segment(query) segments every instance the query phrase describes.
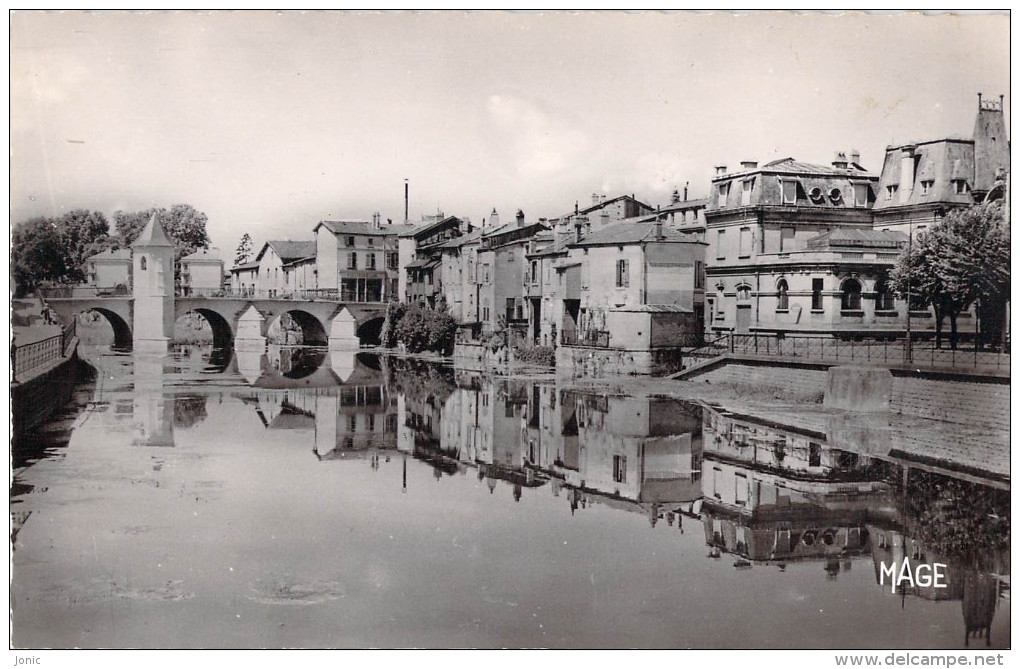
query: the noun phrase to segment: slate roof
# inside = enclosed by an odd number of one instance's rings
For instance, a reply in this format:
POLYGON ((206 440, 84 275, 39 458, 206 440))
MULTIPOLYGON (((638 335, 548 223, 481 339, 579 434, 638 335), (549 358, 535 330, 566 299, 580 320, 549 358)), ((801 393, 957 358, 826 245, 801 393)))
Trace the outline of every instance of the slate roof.
MULTIPOLYGON (((574 247, 635 244, 644 242, 655 241, 655 223, 618 223, 601 229, 584 237, 578 242, 569 243, 569 246, 574 247)), ((688 235, 683 234, 663 223, 662 228, 663 239, 657 241, 676 242, 701 243, 688 235)))
POLYGON ((429 249, 448 249, 459 248, 468 243, 477 242, 481 238, 484 231, 481 227, 467 234, 430 246, 429 249))
POLYGON ((311 256, 316 255, 316 241, 273 240, 265 243, 262 249, 257 256, 255 260, 260 260, 267 248, 271 247, 284 263, 290 262, 311 256))
POLYGON ((378 228, 374 227, 372 223, 365 221, 336 221, 322 220, 313 228, 313 232, 317 231, 319 227, 325 227, 336 235, 357 235, 384 236, 396 234, 395 226, 385 225, 378 228))
POLYGON ((621 200, 630 200, 643 207, 649 209, 655 209, 629 195, 621 195, 581 210, 579 212, 580 215, 584 215, 603 208, 621 200))
POLYGON ((85 259, 88 261, 97 260, 101 261, 106 260, 131 260, 131 253, 130 249, 108 249, 102 252, 93 255, 85 259))
POLYGON ((432 222, 419 224, 415 226, 404 226, 409 228, 399 233, 399 237, 416 237, 422 233, 426 233, 432 229, 437 228, 453 220, 460 222, 462 220, 455 216, 448 216, 440 220, 432 222))
POLYGON ((223 262, 216 250, 200 249, 198 251, 182 258, 180 262, 192 262, 196 261, 201 262, 223 262))
POLYGON ((149 247, 173 247, 173 243, 168 238, 162 226, 158 221, 156 214, 153 214, 140 235, 131 246, 132 248, 144 246, 149 247))
POLYGON ((257 269, 259 265, 259 261, 253 261, 245 263, 233 267, 229 270, 232 272, 237 272, 246 270, 257 269))

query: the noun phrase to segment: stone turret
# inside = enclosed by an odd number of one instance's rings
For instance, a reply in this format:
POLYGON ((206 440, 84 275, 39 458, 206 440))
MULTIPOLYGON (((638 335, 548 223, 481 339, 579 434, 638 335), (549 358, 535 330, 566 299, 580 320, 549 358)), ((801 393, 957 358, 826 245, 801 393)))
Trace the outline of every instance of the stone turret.
POLYGON ((174 281, 174 247, 154 213, 140 235, 131 246, 133 269, 133 330, 134 346, 136 350, 150 350, 165 352, 172 336, 174 321, 175 292, 174 281))

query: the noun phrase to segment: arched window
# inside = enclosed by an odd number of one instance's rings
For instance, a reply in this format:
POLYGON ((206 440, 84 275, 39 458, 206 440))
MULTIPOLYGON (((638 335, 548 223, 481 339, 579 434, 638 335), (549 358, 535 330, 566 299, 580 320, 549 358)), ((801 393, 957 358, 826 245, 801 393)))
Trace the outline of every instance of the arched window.
POLYGON ((788 282, 784 279, 780 279, 777 283, 777 310, 789 310, 788 286, 788 282))
POLYGON ((737 301, 749 301, 751 297, 751 290, 750 286, 745 284, 736 287, 736 293, 737 301))
POLYGON ((888 281, 882 279, 877 282, 875 288, 876 294, 876 305, 875 307, 877 311, 889 311, 895 309, 895 296, 890 287, 888 281))
POLYGON ((847 279, 842 286, 842 299, 841 308, 844 310, 861 310, 861 294, 862 290, 860 282, 855 279, 847 279))
POLYGON ((140 259, 140 270, 145 271, 147 268, 147 260, 146 256, 142 255, 140 259))

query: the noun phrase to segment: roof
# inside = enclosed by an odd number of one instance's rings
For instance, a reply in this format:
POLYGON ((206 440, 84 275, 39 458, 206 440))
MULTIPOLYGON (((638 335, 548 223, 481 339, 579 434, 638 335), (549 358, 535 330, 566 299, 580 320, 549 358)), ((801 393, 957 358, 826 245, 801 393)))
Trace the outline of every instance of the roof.
POLYGON ((104 251, 90 256, 85 260, 94 261, 114 260, 121 261, 130 261, 132 255, 130 249, 108 249, 104 251))
POLYGON ((763 166, 722 175, 718 178, 725 178, 741 173, 762 171, 809 175, 832 175, 845 176, 856 173, 860 176, 874 176, 855 163, 849 163, 847 168, 838 168, 831 165, 822 165, 798 161, 791 157, 768 162, 763 166))
POLYGON ((139 247, 173 247, 173 243, 168 238, 162 226, 159 222, 156 214, 153 214, 140 235, 131 246, 132 248, 139 247))
POLYGON ((432 229, 437 228, 448 222, 453 221, 461 222, 461 219, 455 216, 448 216, 440 220, 424 223, 410 227, 410 228, 399 233, 399 237, 415 237, 432 229))
POLYGON ((409 262, 405 265, 405 268, 413 268, 433 266, 439 265, 440 261, 438 258, 430 257, 420 258, 409 262))
POLYGON ((530 258, 552 256, 567 253, 567 248, 574 237, 569 234, 558 234, 555 239, 550 240, 544 239, 538 240, 539 234, 532 238, 533 242, 538 241, 547 242, 547 246, 526 255, 530 258))
POLYGON ((689 235, 683 234, 665 224, 661 226, 663 238, 656 241, 655 234, 656 223, 618 223, 601 229, 584 237, 580 241, 571 243, 570 246, 575 247, 610 245, 635 244, 654 241, 700 243, 689 235))
POLYGON ((316 241, 309 241, 276 240, 266 242, 255 259, 260 260, 267 248, 272 248, 275 253, 285 263, 291 262, 297 260, 316 254, 316 241))
POLYGON ((229 270, 232 272, 237 272, 247 270, 252 270, 257 269, 259 265, 259 261, 252 261, 250 262, 244 263, 233 267, 229 270))
POLYGON ((622 195, 589 207, 581 210, 578 213, 582 215, 598 210, 618 201, 625 199, 630 200, 643 207, 650 210, 653 208, 646 204, 629 195, 622 195))
POLYGON ((196 261, 201 262, 223 262, 216 250, 201 249, 196 252, 182 258, 181 262, 187 261, 192 262, 196 261))
POLYGON ((662 304, 646 304, 642 305, 627 306, 611 308, 611 311, 620 312, 655 313, 693 313, 693 310, 676 305, 662 304))
POLYGON ((839 228, 805 240, 807 248, 813 250, 834 247, 883 248, 897 249, 908 242, 908 238, 906 234, 897 231, 850 228, 839 228))
POLYGON ((313 233, 323 226, 335 234, 340 235, 354 235, 384 236, 396 234, 396 232, 391 225, 384 226, 376 228, 373 224, 366 221, 336 221, 322 220, 313 229, 313 233))
POLYGON ((311 255, 305 257, 296 259, 282 263, 285 267, 289 266, 293 266, 301 263, 305 263, 310 261, 313 262, 317 260, 317 255, 311 255))
POLYGON ((484 229, 478 228, 467 234, 430 246, 430 248, 437 249, 448 249, 459 248, 466 244, 478 242, 482 236, 484 229))

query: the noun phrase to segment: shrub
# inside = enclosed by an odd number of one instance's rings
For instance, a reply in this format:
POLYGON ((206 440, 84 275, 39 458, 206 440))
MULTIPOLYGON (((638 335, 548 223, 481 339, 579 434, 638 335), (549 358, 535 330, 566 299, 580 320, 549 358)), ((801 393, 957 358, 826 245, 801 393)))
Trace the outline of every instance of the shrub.
POLYGON ((457 328, 456 320, 444 311, 428 308, 416 303, 405 305, 390 305, 387 309, 387 317, 381 337, 383 344, 391 347, 399 343, 403 343, 407 351, 412 353, 430 351, 447 355, 452 354, 457 328))
POLYGON ((520 346, 515 347, 515 355, 517 360, 534 364, 546 366, 555 366, 555 349, 548 346, 539 346, 537 345, 532 347, 520 346))

